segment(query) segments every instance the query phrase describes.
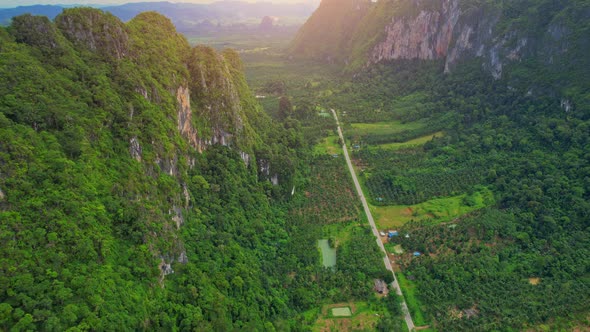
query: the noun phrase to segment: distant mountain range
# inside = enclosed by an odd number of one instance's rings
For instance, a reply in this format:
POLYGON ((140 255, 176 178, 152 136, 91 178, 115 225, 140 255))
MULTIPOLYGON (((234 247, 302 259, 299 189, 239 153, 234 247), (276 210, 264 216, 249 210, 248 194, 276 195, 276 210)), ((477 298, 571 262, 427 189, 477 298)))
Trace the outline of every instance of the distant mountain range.
POLYGON ((31 6, 21 6, 14 8, 0 9, 0 25, 9 25, 12 18, 13 17, 28 13, 35 15, 39 15, 46 16, 52 19, 60 13, 61 13, 64 7, 53 5, 35 5, 31 6))
MULTIPOLYGON (((251 3, 240 1, 222 1, 207 4, 172 3, 168 2, 154 2, 132 3, 117 6, 99 7, 103 10, 111 13, 124 21, 128 21, 140 13, 147 11, 156 11, 170 18, 179 30, 190 30, 195 27, 206 25, 227 25, 249 23, 258 25, 264 16, 279 17, 277 24, 282 25, 297 25, 303 23, 313 12, 316 8, 316 4, 310 3, 281 4, 266 2, 251 3)), ((12 18, 27 13, 46 16, 53 20, 67 6, 51 5, 36 5, 32 6, 21 6, 14 8, 0 9, 0 25, 9 25, 12 18)))

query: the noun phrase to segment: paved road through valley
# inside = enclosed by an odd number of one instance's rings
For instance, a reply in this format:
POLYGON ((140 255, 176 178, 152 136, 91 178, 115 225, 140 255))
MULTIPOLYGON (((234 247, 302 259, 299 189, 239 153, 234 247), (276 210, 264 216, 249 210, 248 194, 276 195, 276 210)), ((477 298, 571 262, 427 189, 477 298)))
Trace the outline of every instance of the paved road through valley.
POLYGON ((400 287, 382 242, 378 231, 371 213, 359 182, 350 159, 340 125, 336 112, 332 108, 331 110, 337 123, 338 134, 342 142, 344 155, 355 186, 362 203, 363 207, 372 229, 374 235, 381 250, 385 255, 383 259, 385 266, 393 275, 393 280, 392 285, 398 295, 403 297, 401 305, 407 326, 409 331, 414 331, 415 327, 400 287))

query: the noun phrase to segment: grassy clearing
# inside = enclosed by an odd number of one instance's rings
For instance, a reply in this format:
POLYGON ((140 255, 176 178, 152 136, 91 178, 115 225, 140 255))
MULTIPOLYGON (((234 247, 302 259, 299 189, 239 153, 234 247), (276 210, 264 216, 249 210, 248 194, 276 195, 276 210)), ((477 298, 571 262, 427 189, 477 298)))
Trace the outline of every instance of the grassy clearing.
POLYGON ((423 311, 422 306, 416 295, 416 287, 413 282, 408 280, 403 273, 399 272, 396 274, 398 281, 403 293, 409 310, 412 316, 414 322, 416 326, 421 326, 430 324, 430 322, 426 319, 426 315, 423 311))
POLYGON ((444 136, 444 132, 440 131, 435 133, 419 137, 405 142, 399 143, 389 143, 378 145, 380 148, 392 150, 396 150, 404 148, 408 148, 421 146, 430 141, 435 137, 440 137, 444 136))
POLYGON ((379 206, 372 206, 370 207, 377 224, 380 229, 387 229, 400 227, 411 220, 419 220, 430 219, 437 222, 445 222, 450 221, 463 215, 490 205, 494 203, 493 193, 488 188, 483 188, 472 194, 465 194, 457 196, 448 197, 433 199, 419 204, 413 205, 379 206))
POLYGON ((399 133, 399 132, 406 131, 414 130, 422 128, 425 124, 418 122, 413 122, 403 123, 399 121, 389 121, 387 122, 365 123, 352 123, 348 126, 344 130, 349 137, 357 137, 368 135, 370 134, 375 135, 383 135, 399 133))
POLYGON ((407 206, 372 206, 371 204, 370 209, 373 216, 379 229, 383 229, 396 228, 400 227, 410 220, 415 219, 409 211, 407 206))
POLYGON ((329 238, 334 240, 337 247, 342 244, 348 242, 351 238, 351 234, 354 228, 359 226, 359 222, 353 221, 349 222, 333 223, 327 224, 322 227, 322 237, 329 238))
MULTIPOLYGON (((397 244, 389 242, 384 243, 384 245, 387 252, 390 253, 397 255, 400 255, 404 253, 404 250, 401 244, 397 244)), ((395 269, 398 267, 397 266, 393 266, 397 274, 397 271, 400 269, 395 269)))
POLYGON ((348 317, 352 316, 352 313, 350 308, 348 307, 339 307, 337 308, 333 308, 331 309, 332 313, 332 316, 337 317, 348 317))
POLYGON ((346 302, 342 303, 337 303, 323 306, 320 315, 311 330, 315 332, 366 330, 374 330, 379 319, 378 312, 370 308, 369 304, 366 302, 346 302), (332 310, 336 308, 345 308, 351 310, 351 316, 347 317, 335 317, 332 310))
POLYGON ((314 147, 314 154, 327 154, 331 155, 336 154, 342 154, 342 149, 338 142, 339 139, 337 135, 330 135, 322 140, 321 142, 314 147))

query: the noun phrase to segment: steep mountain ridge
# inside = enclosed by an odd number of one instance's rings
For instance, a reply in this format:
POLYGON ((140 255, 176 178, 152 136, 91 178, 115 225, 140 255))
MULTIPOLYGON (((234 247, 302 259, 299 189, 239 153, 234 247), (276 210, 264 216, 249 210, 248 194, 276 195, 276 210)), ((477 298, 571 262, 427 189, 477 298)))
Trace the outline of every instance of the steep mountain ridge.
POLYGON ((56 23, 57 27, 64 35, 69 40, 73 43, 80 46, 86 47, 89 51, 97 53, 105 57, 113 57, 117 60, 120 60, 128 54, 129 50, 128 34, 125 25, 112 15, 103 13, 89 8, 85 8, 76 11, 68 10, 56 17, 56 23))
POLYGON ((85 330, 140 329, 171 329, 175 326, 224 330, 254 326, 261 329, 278 315, 285 315, 284 294, 261 286, 278 283, 270 265, 279 249, 268 244, 278 241, 280 222, 270 207, 270 186, 278 196, 283 188, 267 181, 278 176, 280 183, 288 183, 292 169, 276 166, 294 156, 275 139, 285 134, 262 112, 246 84, 238 54, 229 50, 219 53, 207 47, 192 48, 169 20, 154 11, 140 14, 127 23, 97 9, 68 8, 52 22, 45 17, 26 15, 15 18, 11 27, 0 29, 0 232, 2 238, 0 284, 1 329, 67 330, 70 326, 85 330), (249 291, 234 292, 229 285, 208 279, 233 280, 249 291), (229 265, 223 263, 225 245, 238 254, 229 265), (249 307, 248 315, 244 310, 229 311, 231 306, 249 307), (264 268, 268 274, 251 273, 264 268), (255 228, 269 232, 250 233, 255 228))
POLYGON ((307 25, 322 29, 330 29, 330 23, 334 15, 321 5, 300 32, 299 38, 295 39, 291 48, 293 55, 317 57, 312 50, 301 52, 307 45, 326 44, 340 44, 350 39, 350 47, 337 49, 335 58, 350 64, 348 68, 352 70, 384 61, 416 59, 425 60, 439 60, 445 62, 445 71, 449 72, 459 63, 479 58, 485 68, 496 78, 501 78, 504 66, 530 58, 537 59, 542 65, 553 65, 580 57, 589 47, 587 34, 590 9, 585 1, 573 1, 557 2, 549 0, 543 1, 498 2, 463 0, 444 0, 440 2, 411 0, 384 0, 373 3, 358 22, 353 22, 351 31, 339 35, 340 41, 329 40, 335 36, 309 35, 307 25))

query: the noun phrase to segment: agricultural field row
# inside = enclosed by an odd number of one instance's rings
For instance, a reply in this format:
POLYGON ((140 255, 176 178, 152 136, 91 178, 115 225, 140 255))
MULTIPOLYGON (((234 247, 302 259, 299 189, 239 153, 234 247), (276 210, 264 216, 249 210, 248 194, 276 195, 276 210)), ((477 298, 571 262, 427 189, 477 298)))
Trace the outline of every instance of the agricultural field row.
POLYGON ((453 196, 470 191, 474 186, 481 183, 483 177, 479 169, 468 168, 470 169, 447 170, 443 170, 428 172, 409 172, 397 173, 395 169, 379 171, 372 174, 365 174, 366 179, 365 184, 374 205, 383 205, 400 204, 411 205, 421 203, 434 198, 442 197, 453 196))
POLYGON ((330 143, 329 148, 333 155, 327 153, 314 156, 310 166, 311 172, 311 178, 304 190, 305 199, 301 200, 292 210, 292 214, 298 215, 301 218, 321 218, 325 223, 338 222, 344 222, 359 219, 361 211, 359 201, 351 186, 351 180, 344 166, 343 157, 341 153, 341 147, 339 150, 330 143))
POLYGON ((383 149, 390 150, 394 150, 420 147, 428 142, 433 140, 435 138, 444 136, 444 131, 439 131, 432 134, 422 136, 403 142, 383 143, 385 144, 378 145, 378 147, 383 149))
POLYGON ((425 124, 420 122, 408 122, 404 123, 400 121, 382 121, 384 122, 366 123, 351 123, 343 128, 347 138, 351 138, 362 137, 368 135, 390 135, 406 131, 414 131, 423 128, 425 124))

